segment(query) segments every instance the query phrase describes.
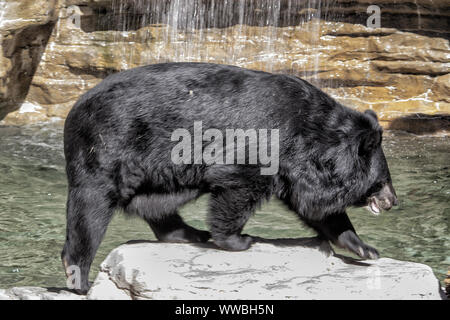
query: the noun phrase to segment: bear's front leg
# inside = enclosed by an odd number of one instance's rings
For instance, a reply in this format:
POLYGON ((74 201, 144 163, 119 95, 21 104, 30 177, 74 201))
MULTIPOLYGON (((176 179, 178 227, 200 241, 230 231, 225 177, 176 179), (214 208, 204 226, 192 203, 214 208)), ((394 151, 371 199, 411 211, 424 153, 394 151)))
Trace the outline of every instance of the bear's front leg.
POLYGON ((374 248, 366 244, 358 237, 354 228, 348 216, 345 212, 341 212, 330 215, 319 221, 315 221, 309 220, 305 222, 312 227, 318 232, 320 236, 332 242, 339 247, 344 248, 354 253, 360 257, 366 259, 379 259, 379 252, 374 248))

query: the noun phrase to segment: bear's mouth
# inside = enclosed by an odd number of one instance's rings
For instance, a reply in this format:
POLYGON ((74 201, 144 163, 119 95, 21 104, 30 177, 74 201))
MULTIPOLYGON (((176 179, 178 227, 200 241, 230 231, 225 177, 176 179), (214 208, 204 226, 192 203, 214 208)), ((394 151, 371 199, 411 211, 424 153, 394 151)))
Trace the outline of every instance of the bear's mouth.
POLYGON ((381 211, 381 209, 377 199, 374 197, 372 197, 368 199, 368 203, 366 208, 375 215, 379 215, 381 211))
POLYGON ((365 204, 367 209, 375 215, 379 215, 383 211, 388 211, 394 206, 398 205, 398 200, 394 190, 390 182, 385 184, 379 192, 372 194, 366 198, 365 204))

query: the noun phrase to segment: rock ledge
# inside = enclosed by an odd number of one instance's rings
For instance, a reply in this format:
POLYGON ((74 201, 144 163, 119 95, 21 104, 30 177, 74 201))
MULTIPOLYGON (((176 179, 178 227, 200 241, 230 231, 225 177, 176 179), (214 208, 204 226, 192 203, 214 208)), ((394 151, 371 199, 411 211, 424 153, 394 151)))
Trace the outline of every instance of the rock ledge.
POLYGON ((0 300, 85 300, 87 297, 73 293, 68 290, 60 288, 46 288, 26 286, 27 287, 15 287, 8 289, 0 289, 0 300))
POLYGON ((230 252, 219 250, 211 243, 201 244, 171 244, 147 241, 133 241, 120 246, 112 251, 101 265, 99 274, 87 296, 80 296, 64 289, 31 287, 18 287, 0 291, 0 300, 37 299, 45 300, 62 299, 191 299, 378 299, 445 299, 445 295, 430 267, 422 264, 385 258, 374 261, 361 261, 335 254, 327 242, 322 242, 315 238, 277 240, 258 239, 248 251, 240 252, 230 252))
POLYGON ((334 254, 328 243, 323 243, 314 238, 309 239, 288 239, 266 240, 260 239, 246 252, 230 252, 214 249, 210 243, 204 245, 166 244, 154 242, 136 242, 123 245, 113 250, 101 265, 100 271, 87 297, 89 299, 443 299, 444 295, 430 267, 421 264, 384 258, 374 261, 360 261, 334 254))

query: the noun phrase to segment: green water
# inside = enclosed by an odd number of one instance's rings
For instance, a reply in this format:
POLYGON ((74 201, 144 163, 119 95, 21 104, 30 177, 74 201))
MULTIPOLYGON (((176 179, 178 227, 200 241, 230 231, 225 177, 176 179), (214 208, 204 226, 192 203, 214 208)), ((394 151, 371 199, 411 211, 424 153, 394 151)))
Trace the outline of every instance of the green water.
MULTIPOLYGON (((29 285, 40 286, 65 286, 65 279, 59 258, 64 239, 66 187, 61 127, 55 124, 42 127, 0 127, 0 288, 29 285)), ((382 256, 422 263, 431 266, 439 279, 443 280, 450 261, 450 237, 449 228, 450 206, 450 137, 420 137, 399 133, 385 133, 384 147, 400 203, 398 207, 377 217, 363 209, 349 209, 349 215, 362 239, 379 250, 382 256)), ((306 237, 314 234, 300 223, 293 213, 288 211, 280 202, 274 200, 263 206, 247 224, 245 232, 267 238, 288 237, 306 237)), ((111 249, 129 240, 136 239, 155 239, 146 224, 138 218, 126 218, 118 213, 110 225, 93 265, 91 277, 95 277, 99 265, 111 249)), ((183 207, 182 214, 191 225, 204 228, 207 197, 183 207)))

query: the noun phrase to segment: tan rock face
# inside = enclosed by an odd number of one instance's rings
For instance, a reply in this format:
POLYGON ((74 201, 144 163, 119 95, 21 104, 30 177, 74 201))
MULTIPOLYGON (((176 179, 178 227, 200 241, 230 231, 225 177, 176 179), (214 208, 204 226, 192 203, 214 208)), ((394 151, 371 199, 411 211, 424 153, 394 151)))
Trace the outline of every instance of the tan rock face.
MULTIPOLYGON (((59 16, 28 90, 26 82, 20 81, 17 97, 27 91, 25 100, 29 103, 43 107, 32 116, 38 120, 64 117, 78 97, 110 73, 146 64, 170 61, 199 61, 238 65, 246 68, 298 75, 319 86, 346 105, 362 110, 373 108, 385 124, 393 119, 413 113, 440 114, 450 113, 450 65, 449 24, 450 8, 446 2, 426 0, 412 1, 332 1, 305 7, 304 1, 244 1, 242 8, 235 4, 212 7, 210 1, 188 0, 184 6, 176 6, 176 1, 95 1, 67 0, 58 11, 59 16), (376 3, 381 7, 381 28, 372 29, 365 26, 367 5, 376 3)), ((5 119, 9 123, 21 123, 31 121, 25 112, 13 112, 5 119)), ((1 60, 1 64, 35 63, 33 59, 29 60, 23 58, 1 60)))
POLYGON ((0 55, 0 120, 9 112, 18 108, 25 98, 34 74, 40 62, 41 56, 44 51, 52 31, 54 22, 57 18, 58 4, 58 0, 23 0, 19 1, 7 0, 1 2, 0 13, 0 42, 1 46, 0 55))

